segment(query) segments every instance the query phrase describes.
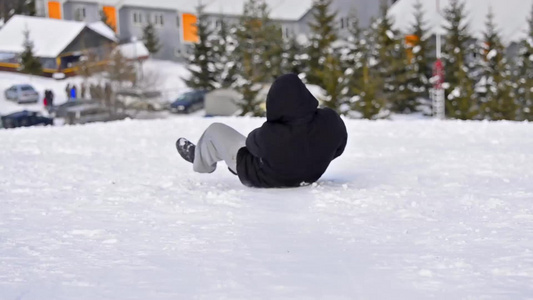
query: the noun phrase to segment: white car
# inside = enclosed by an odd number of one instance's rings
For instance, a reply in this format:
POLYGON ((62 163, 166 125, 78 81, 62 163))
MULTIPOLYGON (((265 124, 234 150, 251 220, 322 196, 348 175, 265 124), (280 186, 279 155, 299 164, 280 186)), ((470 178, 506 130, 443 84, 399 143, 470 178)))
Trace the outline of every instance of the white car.
POLYGON ((37 91, 30 85, 26 84, 17 84, 19 85, 14 85, 9 88, 5 91, 5 96, 6 100, 11 100, 15 101, 19 103, 37 103, 39 100, 39 95, 37 91))
POLYGON ((157 91, 145 91, 134 89, 124 89, 116 92, 116 98, 118 103, 126 109, 132 109, 138 111, 160 111, 166 108, 169 105, 163 100, 161 92, 157 91))

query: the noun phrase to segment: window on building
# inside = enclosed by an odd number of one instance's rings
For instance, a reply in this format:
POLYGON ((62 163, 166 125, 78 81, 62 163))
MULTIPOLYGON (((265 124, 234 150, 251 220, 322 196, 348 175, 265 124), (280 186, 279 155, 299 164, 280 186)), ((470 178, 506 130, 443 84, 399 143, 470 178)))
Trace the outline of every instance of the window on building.
POLYGON ((292 33, 292 31, 290 27, 291 26, 283 25, 281 27, 281 32, 280 32, 282 37, 285 38, 289 39, 292 33))
POLYGON ((142 25, 143 21, 143 16, 141 12, 133 12, 132 15, 133 24, 136 25, 142 25))
POLYGON ((156 14, 152 14, 152 22, 155 26, 162 27, 164 24, 164 15, 161 13, 154 13, 156 14))
POLYGON ((84 21, 86 17, 86 11, 85 7, 79 7, 75 9, 75 20, 80 21, 84 21))
POLYGON ((351 21, 350 17, 344 17, 340 19, 340 25, 341 29, 349 29, 351 26, 351 21))
POLYGON ((174 52, 175 57, 180 57, 182 56, 182 52, 180 48, 176 48, 175 47, 174 52))

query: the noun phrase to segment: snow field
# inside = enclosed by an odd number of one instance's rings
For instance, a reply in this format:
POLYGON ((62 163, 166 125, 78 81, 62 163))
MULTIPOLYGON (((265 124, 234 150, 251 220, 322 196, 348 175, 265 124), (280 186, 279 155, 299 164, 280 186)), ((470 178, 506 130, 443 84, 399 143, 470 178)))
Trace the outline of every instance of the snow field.
POLYGON ((222 163, 212 175, 193 174, 191 165, 181 159, 174 148, 175 140, 181 136, 196 141, 211 122, 224 122, 246 134, 265 120, 254 118, 212 118, 180 117, 166 120, 126 121, 82 126, 28 128, 0 130, 0 299, 528 299, 533 297, 533 129, 531 124, 510 122, 368 121, 346 121, 350 137, 345 153, 333 163, 319 183, 296 189, 250 189, 241 185, 222 163))

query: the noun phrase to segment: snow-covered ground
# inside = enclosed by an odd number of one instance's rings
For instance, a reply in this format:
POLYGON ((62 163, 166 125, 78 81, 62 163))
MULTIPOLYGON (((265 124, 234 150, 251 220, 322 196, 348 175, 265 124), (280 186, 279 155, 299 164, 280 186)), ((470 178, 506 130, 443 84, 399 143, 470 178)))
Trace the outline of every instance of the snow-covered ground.
POLYGON ((184 136, 196 140, 212 121, 224 122, 246 133, 263 123, 263 119, 183 117, 163 120, 127 121, 81 126, 26 128, 0 131, 0 299, 391 299, 533 299, 533 124, 504 122, 371 121, 347 121, 349 140, 345 154, 335 161, 316 185, 294 189, 253 189, 244 187, 223 165, 212 175, 193 174, 191 166, 177 155, 173 144, 177 137, 184 136))

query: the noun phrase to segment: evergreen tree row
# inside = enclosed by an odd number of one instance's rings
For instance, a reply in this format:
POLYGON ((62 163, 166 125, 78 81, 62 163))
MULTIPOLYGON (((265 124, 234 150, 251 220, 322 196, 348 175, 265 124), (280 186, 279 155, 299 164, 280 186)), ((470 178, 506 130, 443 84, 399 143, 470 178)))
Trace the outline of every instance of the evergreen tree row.
MULTIPOLYGON (((322 104, 350 117, 372 119, 385 118, 392 113, 404 114, 418 112, 430 114, 432 110, 430 96, 433 84, 432 67, 435 60, 434 47, 420 0, 413 7, 415 21, 407 33, 395 30, 394 21, 388 14, 388 1, 381 0, 380 13, 369 28, 361 28, 355 10, 350 13, 349 34, 340 34, 337 24, 337 15, 331 8, 332 0, 315 0, 309 34, 306 42, 300 43, 295 36, 285 37, 279 25, 270 18, 268 5, 262 0, 247 0, 243 15, 237 24, 227 24, 224 19, 219 20, 216 28, 211 27, 207 17, 199 7, 197 25, 199 40, 189 61, 191 76, 186 82, 190 87, 209 90, 224 87, 236 88, 244 97, 240 104, 244 115, 264 115, 264 109, 259 91, 281 74, 291 72, 299 74, 307 82, 321 87, 325 95, 321 100, 322 104)), ((442 58, 445 68, 445 101, 447 117, 457 119, 520 120, 533 120, 533 7, 529 21, 529 37, 520 43, 516 59, 509 59, 491 12, 487 15, 485 31, 481 40, 474 39, 469 30, 467 14, 463 0, 452 0, 444 12, 445 23, 443 41, 442 58)))

